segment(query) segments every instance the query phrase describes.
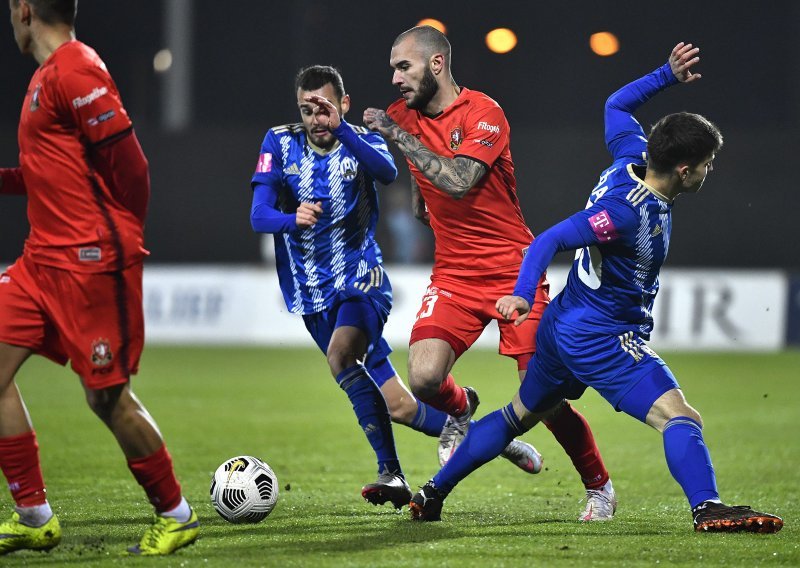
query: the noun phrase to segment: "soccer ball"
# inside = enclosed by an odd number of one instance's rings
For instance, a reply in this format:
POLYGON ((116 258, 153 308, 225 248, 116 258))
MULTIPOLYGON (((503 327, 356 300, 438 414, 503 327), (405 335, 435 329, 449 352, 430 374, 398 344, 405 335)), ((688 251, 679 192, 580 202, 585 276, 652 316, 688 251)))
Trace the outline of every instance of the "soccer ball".
POLYGON ((218 467, 213 476, 210 489, 211 502, 220 516, 232 523, 258 523, 268 516, 275 506, 279 494, 278 479, 270 467, 260 459, 250 456, 237 456, 226 461, 218 467))

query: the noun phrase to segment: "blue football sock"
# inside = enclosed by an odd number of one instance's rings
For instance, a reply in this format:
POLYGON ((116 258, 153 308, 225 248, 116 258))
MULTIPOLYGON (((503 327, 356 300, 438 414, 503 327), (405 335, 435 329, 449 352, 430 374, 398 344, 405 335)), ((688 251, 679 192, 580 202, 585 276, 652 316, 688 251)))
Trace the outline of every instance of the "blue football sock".
POLYGON ((692 508, 707 500, 719 500, 714 469, 706 446, 703 437, 700 425, 689 417, 676 417, 666 423, 663 433, 663 439, 665 455, 670 472, 682 488, 692 508))
POLYGON ((427 404, 417 400, 417 411, 412 421, 409 425, 412 429, 422 432, 429 436, 438 437, 447 419, 446 413, 432 407, 427 404))
POLYGON ((444 495, 448 494, 459 482, 477 468, 498 456, 514 437, 525 432, 514 412, 511 404, 505 407, 489 414, 480 420, 472 423, 465 438, 445 465, 434 477, 432 481, 437 490, 444 495))
POLYGON ((349 397, 358 420, 368 440, 376 454, 379 473, 393 473, 403 476, 395 446, 390 416, 385 400, 379 388, 370 376, 363 365, 358 364, 344 370, 336 377, 336 381, 349 397))

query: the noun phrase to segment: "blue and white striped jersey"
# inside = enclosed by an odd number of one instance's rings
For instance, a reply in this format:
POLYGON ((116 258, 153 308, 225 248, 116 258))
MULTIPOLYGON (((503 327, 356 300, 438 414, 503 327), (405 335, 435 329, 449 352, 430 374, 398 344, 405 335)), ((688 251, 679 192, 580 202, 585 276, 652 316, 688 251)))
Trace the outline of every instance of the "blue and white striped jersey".
POLYGON ((329 309, 336 294, 347 286, 368 275, 372 269, 382 263, 381 251, 375 240, 375 232, 379 211, 375 180, 350 148, 365 143, 370 146, 369 150, 388 162, 395 174, 394 162, 382 137, 362 127, 350 126, 343 122, 341 129, 349 128, 348 143, 339 143, 328 153, 319 153, 308 144, 305 130, 300 123, 280 126, 270 129, 263 141, 257 170, 252 179, 252 185, 262 184, 278 190, 277 207, 284 213, 294 213, 300 202, 322 202, 323 214, 316 225, 300 231, 292 222, 291 228, 274 234, 279 283, 288 308, 292 313, 311 314, 329 309))

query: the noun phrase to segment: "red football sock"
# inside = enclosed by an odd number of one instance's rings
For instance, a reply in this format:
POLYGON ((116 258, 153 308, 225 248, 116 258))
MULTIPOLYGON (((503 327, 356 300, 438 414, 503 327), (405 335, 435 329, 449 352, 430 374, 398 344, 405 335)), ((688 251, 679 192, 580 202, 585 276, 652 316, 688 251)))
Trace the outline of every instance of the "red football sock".
POLYGON ((0 439, 0 468, 8 481, 8 485, 14 500, 19 507, 30 507, 44 504, 46 500, 46 491, 41 470, 36 436, 34 430, 26 433, 0 439))
POLYGON ((128 465, 136 480, 143 488, 158 514, 174 509, 181 503, 181 488, 175 476, 171 458, 165 445, 148 457, 128 459, 128 465))
POLYGON ((545 421, 545 424, 563 448, 572 461, 584 484, 587 489, 599 489, 609 480, 609 474, 605 467, 601 456, 588 423, 582 415, 567 403, 553 419, 545 421))
POLYGON ((443 381, 437 394, 429 399, 422 400, 434 408, 455 416, 463 414, 467 408, 467 401, 466 394, 463 388, 457 385, 452 375, 448 374, 445 380, 443 381))

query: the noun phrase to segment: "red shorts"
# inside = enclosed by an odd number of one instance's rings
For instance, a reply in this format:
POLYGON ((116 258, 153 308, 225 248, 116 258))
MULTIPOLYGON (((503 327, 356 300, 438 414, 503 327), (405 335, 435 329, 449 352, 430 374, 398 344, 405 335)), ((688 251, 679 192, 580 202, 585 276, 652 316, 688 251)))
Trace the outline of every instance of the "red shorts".
POLYGON ((422 339, 437 338, 448 342, 453 349, 457 358, 467 350, 477 339, 492 319, 497 320, 500 333, 499 354, 517 358, 521 355, 529 355, 535 352, 535 334, 543 312, 549 301, 549 285, 544 274, 539 285, 529 318, 519 326, 515 326, 512 320, 504 320, 495 308, 496 301, 501 297, 512 293, 519 273, 515 270, 509 273, 486 276, 471 276, 435 275, 431 277, 431 283, 426 291, 411 334, 410 345, 422 339))
POLYGON ((127 382, 130 376, 137 372, 144 341, 144 324, 142 304, 142 263, 135 264, 119 272, 95 273, 80 273, 38 264, 23 256, 0 277, 0 342, 28 348, 62 365, 70 361, 73 370, 81 377, 88 388, 99 389, 127 382))

